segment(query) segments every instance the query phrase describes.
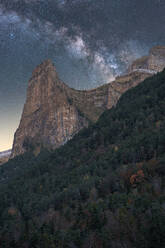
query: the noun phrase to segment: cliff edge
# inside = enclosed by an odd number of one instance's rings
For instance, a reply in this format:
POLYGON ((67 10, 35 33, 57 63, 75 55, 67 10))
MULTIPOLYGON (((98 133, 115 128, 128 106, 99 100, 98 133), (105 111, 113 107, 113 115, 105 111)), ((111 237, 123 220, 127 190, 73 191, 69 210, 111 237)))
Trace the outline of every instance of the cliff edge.
POLYGON ((46 60, 33 71, 32 76, 28 83, 27 96, 19 126, 15 134, 14 139, 11 157, 12 158, 27 151, 32 151, 36 154, 38 154, 42 147, 50 149, 55 149, 64 144, 83 128, 88 126, 92 122, 96 122, 97 120, 104 111, 111 108, 115 105, 122 94, 129 89, 136 86, 146 78, 159 71, 165 67, 165 47, 157 47, 150 50, 150 55, 136 61, 130 66, 128 74, 116 78, 113 82, 109 83, 95 89, 85 91, 77 90, 70 88, 60 80, 55 68, 53 64, 50 60, 46 60))

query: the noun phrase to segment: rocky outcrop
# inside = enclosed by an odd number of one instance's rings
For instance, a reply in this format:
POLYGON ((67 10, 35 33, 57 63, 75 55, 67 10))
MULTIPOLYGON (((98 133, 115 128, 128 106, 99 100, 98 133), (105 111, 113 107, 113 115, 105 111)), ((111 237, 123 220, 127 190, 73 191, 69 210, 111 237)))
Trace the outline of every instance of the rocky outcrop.
POLYGON ((165 66, 165 46, 156 46, 150 49, 152 50, 149 51, 149 55, 138 59, 132 63, 132 64, 129 68, 128 72, 130 72, 138 70, 147 70, 152 73, 157 72, 159 72, 163 70, 165 66))
POLYGON ((35 69, 29 82, 28 86, 26 103, 25 103, 20 124, 15 134, 11 157, 21 154, 30 149, 31 149, 36 153, 40 152, 41 146, 54 149, 65 143, 70 139, 82 128, 88 126, 90 122, 96 121, 99 115, 106 109, 107 97, 107 86, 101 87, 97 89, 89 91, 77 91, 70 88, 61 81, 58 76, 54 66, 50 60, 46 60, 35 69))
POLYGON ((157 47, 153 47, 150 51, 149 57, 148 60, 148 68, 152 70, 159 71, 159 72, 163 70, 165 67, 165 46, 155 46, 157 47))
POLYGON ((153 69, 159 71, 163 66, 157 65, 152 56, 159 57, 155 52, 155 49, 151 49, 150 56, 149 54, 150 59, 142 58, 144 70, 135 70, 135 66, 132 65, 132 69, 130 69, 129 74, 117 77, 115 81, 92 90, 84 91, 77 90, 70 88, 60 80, 54 66, 50 60, 45 61, 35 69, 28 84, 27 97, 24 107, 21 119, 20 124, 15 134, 11 157, 12 158, 27 151, 32 151, 36 154, 40 153, 41 148, 45 147, 49 149, 55 149, 64 144, 83 128, 96 121, 105 110, 113 107, 117 102, 120 97, 124 92, 140 83, 146 78, 153 74, 147 68, 153 69), (149 65, 150 60, 150 68, 145 65, 149 65))

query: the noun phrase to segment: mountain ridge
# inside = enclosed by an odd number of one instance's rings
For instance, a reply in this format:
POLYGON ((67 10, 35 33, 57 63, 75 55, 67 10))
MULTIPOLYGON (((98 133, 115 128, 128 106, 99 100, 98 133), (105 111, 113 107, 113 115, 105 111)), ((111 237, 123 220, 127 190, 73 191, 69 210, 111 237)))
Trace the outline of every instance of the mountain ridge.
POLYGON ((104 111, 113 107, 117 102, 123 93, 132 87, 134 87, 145 79, 154 73, 147 68, 143 71, 139 68, 135 70, 133 69, 128 74, 117 77, 116 80, 110 83, 91 90, 76 90, 69 87, 60 80, 53 64, 50 60, 46 60, 33 70, 32 76, 28 83, 27 96, 19 126, 15 134, 14 139, 11 157, 12 158, 29 150, 33 150, 35 154, 39 153, 42 147, 50 149, 55 149, 64 144, 83 128, 89 126, 89 124, 97 121, 100 116, 104 111))

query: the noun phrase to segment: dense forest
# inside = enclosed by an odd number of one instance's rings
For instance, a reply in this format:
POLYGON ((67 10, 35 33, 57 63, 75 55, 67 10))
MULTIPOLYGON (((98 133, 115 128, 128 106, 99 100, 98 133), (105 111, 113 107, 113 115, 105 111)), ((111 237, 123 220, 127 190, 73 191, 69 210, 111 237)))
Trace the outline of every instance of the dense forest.
POLYGON ((30 144, 28 153, 17 157, 0 167, 0 247, 5 248, 11 247, 26 248, 120 248, 165 248, 165 242, 165 112, 165 70, 146 80, 136 87, 126 92, 120 99, 116 107, 103 113, 97 123, 81 131, 65 145, 55 151, 49 151, 43 150, 36 158, 32 152, 33 148, 30 144))

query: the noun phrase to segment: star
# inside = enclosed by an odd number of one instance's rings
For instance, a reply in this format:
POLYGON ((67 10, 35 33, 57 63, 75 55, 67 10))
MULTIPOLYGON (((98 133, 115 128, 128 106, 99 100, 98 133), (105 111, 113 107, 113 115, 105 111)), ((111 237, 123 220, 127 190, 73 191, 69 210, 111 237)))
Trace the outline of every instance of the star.
POLYGON ((14 39, 15 38, 15 34, 14 33, 10 33, 9 35, 10 39, 14 39))

